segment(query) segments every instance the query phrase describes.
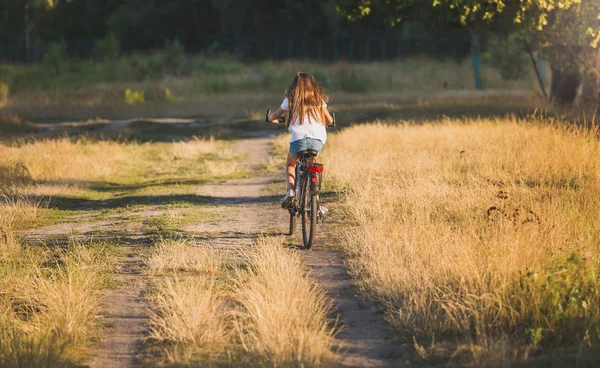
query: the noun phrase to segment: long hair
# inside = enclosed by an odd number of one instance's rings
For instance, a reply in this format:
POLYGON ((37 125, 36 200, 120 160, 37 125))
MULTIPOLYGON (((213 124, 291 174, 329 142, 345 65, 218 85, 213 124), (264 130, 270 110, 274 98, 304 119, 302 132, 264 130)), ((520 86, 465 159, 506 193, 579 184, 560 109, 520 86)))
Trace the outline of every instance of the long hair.
POLYGON ((324 93, 321 87, 312 76, 302 72, 298 72, 285 93, 289 103, 286 127, 288 127, 295 122, 298 118, 301 126, 304 122, 304 118, 307 116, 320 123, 326 125, 323 102, 327 102, 328 98, 324 93))

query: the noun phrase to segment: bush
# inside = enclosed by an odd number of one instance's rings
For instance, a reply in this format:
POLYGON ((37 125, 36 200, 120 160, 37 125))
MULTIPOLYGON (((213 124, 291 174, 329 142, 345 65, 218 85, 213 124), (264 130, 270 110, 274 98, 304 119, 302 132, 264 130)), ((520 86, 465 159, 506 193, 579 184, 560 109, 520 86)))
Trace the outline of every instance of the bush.
POLYGON ((145 96, 144 91, 140 91, 132 90, 128 88, 128 89, 125 90, 124 94, 125 102, 128 104, 134 104, 143 103, 145 100, 145 96))
POLYGON ((526 52, 523 50, 521 41, 518 35, 514 34, 504 38, 496 36, 491 37, 488 43, 488 49, 484 56, 484 60, 497 70, 503 80, 508 81, 524 79, 528 76, 528 61, 526 52))
POLYGON ((96 43, 93 52, 95 59, 106 61, 115 58, 119 55, 120 47, 120 41, 115 35, 111 33, 96 43))
POLYGON ((47 68, 51 69, 59 74, 63 70, 67 60, 66 53, 66 44, 63 42, 51 42, 47 52, 44 56, 42 60, 42 64, 47 68))
POLYGON ((231 83, 226 77, 222 76, 207 76, 202 78, 197 78, 194 82, 192 89, 192 92, 198 94, 220 94, 227 93, 233 90, 233 87, 231 83))
POLYGON ((326 72, 320 69, 317 69, 313 74, 313 75, 315 79, 321 86, 326 88, 329 87, 330 82, 326 72))
POLYGON ((185 50, 182 44, 177 40, 167 44, 167 45, 163 53, 163 65, 167 73, 176 75, 183 73, 185 68, 186 62, 185 50))
POLYGON ((199 69, 204 73, 211 74, 232 74, 241 72, 244 68, 243 64, 238 61, 224 58, 217 59, 201 59, 195 67, 199 69))
POLYGON ((367 92, 370 88, 371 81, 365 76, 360 73, 356 72, 355 68, 345 69, 344 68, 340 70, 338 77, 338 84, 341 91, 353 93, 362 93, 367 92))
POLYGON ((154 66, 149 64, 151 64, 150 60, 142 57, 134 55, 131 59, 130 66, 132 71, 133 77, 136 81, 142 81, 148 77, 150 77, 153 71, 154 66))

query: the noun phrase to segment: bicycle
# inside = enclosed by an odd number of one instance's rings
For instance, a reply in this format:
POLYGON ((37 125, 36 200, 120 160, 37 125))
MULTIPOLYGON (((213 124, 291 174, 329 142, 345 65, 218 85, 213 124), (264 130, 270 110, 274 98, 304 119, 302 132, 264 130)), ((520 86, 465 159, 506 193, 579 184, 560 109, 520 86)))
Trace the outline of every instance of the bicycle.
MULTIPOLYGON (((293 201, 288 205, 282 203, 282 207, 288 210, 290 215, 288 235, 293 235, 296 225, 296 217, 301 218, 302 224, 302 232, 304 248, 309 250, 313 244, 316 226, 319 221, 323 222, 325 217, 320 204, 320 189, 322 181, 323 164, 310 161, 319 154, 313 150, 306 150, 298 153, 300 157, 296 166, 296 170, 294 190, 295 195, 293 201)), ((328 126, 335 127, 336 125, 335 114, 332 114, 333 122, 328 126)), ((264 121, 269 122, 270 109, 268 109, 264 121)), ((285 117, 278 118, 280 124, 285 121, 285 117)))

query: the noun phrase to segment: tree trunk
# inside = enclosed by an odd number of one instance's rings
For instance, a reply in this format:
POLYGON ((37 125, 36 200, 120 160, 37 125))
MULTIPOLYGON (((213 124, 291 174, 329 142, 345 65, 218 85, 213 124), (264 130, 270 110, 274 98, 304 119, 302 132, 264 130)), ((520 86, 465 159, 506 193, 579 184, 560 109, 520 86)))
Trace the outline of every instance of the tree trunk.
POLYGON ((568 106, 572 105, 577 95, 577 91, 581 83, 581 73, 574 68, 564 69, 553 66, 551 67, 552 77, 551 96, 551 100, 556 103, 563 106, 568 106))

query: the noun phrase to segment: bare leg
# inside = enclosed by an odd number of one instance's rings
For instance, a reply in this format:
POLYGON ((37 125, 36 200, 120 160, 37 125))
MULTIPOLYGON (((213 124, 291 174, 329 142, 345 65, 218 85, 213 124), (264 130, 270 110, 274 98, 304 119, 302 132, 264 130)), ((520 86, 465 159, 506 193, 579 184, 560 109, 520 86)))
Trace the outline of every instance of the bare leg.
POLYGON ((292 190, 294 189, 295 177, 295 170, 298 159, 289 152, 288 153, 286 171, 286 178, 287 186, 288 190, 292 190))

